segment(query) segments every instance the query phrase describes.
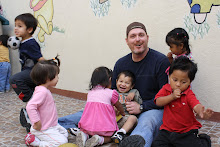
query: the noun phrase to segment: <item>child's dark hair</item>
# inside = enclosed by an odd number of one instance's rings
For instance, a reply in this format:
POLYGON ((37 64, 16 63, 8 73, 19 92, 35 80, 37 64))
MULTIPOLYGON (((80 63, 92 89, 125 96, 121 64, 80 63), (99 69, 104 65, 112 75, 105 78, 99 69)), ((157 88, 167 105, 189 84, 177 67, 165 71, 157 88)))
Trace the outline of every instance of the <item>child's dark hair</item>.
POLYGON ((0 41, 1 41, 3 46, 7 47, 7 43, 9 36, 7 35, 0 35, 0 41))
POLYGON ((102 66, 97 68, 93 71, 91 79, 89 86, 89 88, 90 90, 98 85, 100 85, 106 88, 107 87, 108 87, 110 83, 111 83, 110 78, 112 78, 112 70, 107 68, 107 67, 102 66))
POLYGON ((132 85, 134 85, 136 81, 135 76, 131 71, 125 70, 121 72, 120 72, 117 77, 117 81, 121 75, 124 74, 126 78, 127 77, 130 77, 131 79, 132 85))
POLYGON ((52 80, 56 77, 57 73, 58 75, 60 71, 59 67, 60 65, 60 61, 57 55, 54 59, 48 60, 44 60, 38 61, 38 62, 33 68, 30 75, 31 75, 31 78, 36 85, 41 85, 46 83, 49 78, 50 82, 52 80))
POLYGON ((169 75, 171 75, 172 74, 174 70, 180 70, 186 72, 188 72, 188 76, 190 80, 191 83, 194 79, 197 71, 197 64, 190 60, 188 57, 184 56, 181 56, 179 57, 173 61, 170 67, 169 71, 169 75))
POLYGON ((18 20, 22 21, 26 25, 27 29, 32 28, 33 28, 33 30, 30 34, 32 35, 35 31, 38 24, 38 21, 37 20, 32 14, 28 13, 23 13, 25 14, 18 15, 15 19, 15 21, 18 20))
POLYGON ((189 36, 187 32, 182 28, 176 28, 172 30, 167 34, 166 38, 166 42, 169 47, 172 44, 174 44, 178 46, 182 44, 180 43, 183 43, 183 48, 185 48, 187 53, 185 54, 188 55, 191 51, 189 45, 189 36))

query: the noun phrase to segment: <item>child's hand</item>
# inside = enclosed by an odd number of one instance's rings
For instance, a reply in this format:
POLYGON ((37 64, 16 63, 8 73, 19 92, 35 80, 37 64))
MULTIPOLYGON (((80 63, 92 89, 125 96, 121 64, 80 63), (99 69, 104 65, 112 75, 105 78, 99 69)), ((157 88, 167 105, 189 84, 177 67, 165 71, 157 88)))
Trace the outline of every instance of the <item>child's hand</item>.
POLYGON ((174 62, 173 61, 173 57, 172 54, 174 53, 170 52, 167 54, 167 58, 168 57, 170 63, 174 62))
POLYGON ((42 127, 41 122, 42 121, 39 121, 35 123, 34 122, 33 129, 40 131, 41 127, 42 127))
POLYGON ((181 90, 179 89, 175 89, 172 94, 174 100, 181 97, 181 90))
POLYGON ((213 115, 214 111, 212 109, 208 108, 205 110, 204 109, 206 108, 203 107, 203 112, 200 117, 203 119, 208 119, 213 115))
POLYGON ((128 102, 132 101, 135 95, 135 93, 129 93, 127 97, 126 96, 126 101, 130 101, 128 102))

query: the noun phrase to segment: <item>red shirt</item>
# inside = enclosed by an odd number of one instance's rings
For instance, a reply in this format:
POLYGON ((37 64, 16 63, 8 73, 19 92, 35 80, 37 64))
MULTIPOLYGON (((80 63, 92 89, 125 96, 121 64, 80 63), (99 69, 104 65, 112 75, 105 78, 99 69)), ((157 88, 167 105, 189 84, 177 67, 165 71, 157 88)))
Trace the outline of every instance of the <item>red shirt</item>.
MULTIPOLYGON (((191 91, 190 86, 188 89, 183 92, 182 92, 181 96, 182 97, 175 100, 164 106, 163 123, 160 128, 161 131, 163 129, 172 132, 184 133, 189 131, 193 129, 198 129, 202 127, 202 125, 197 121, 193 112, 193 108, 198 104, 200 104, 192 90, 191 91)), ((155 97, 154 101, 156 104, 156 99, 159 97, 161 97, 169 95, 172 93, 172 88, 171 90, 170 84, 167 84, 162 87, 162 88, 157 94, 155 97)))

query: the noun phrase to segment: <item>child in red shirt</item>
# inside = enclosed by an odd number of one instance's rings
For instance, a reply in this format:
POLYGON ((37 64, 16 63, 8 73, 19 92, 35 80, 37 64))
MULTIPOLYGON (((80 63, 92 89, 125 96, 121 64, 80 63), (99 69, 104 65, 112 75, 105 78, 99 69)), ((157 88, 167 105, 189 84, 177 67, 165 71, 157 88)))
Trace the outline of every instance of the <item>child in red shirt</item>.
POLYGON ((157 94, 154 101, 157 106, 164 106, 163 123, 160 128, 159 134, 154 141, 152 145, 153 147, 162 146, 171 146, 178 147, 176 146, 191 147, 200 147, 211 146, 211 142, 209 136, 205 135, 206 140, 208 141, 204 142, 198 135, 198 129, 203 126, 197 121, 195 117, 194 112, 204 119, 208 119, 213 114, 213 110, 209 109, 205 109, 200 103, 193 92, 190 88, 190 83, 194 80, 197 69, 197 65, 185 56, 182 56, 173 61, 170 67, 169 72, 169 78, 170 84, 165 84, 162 88, 157 94))

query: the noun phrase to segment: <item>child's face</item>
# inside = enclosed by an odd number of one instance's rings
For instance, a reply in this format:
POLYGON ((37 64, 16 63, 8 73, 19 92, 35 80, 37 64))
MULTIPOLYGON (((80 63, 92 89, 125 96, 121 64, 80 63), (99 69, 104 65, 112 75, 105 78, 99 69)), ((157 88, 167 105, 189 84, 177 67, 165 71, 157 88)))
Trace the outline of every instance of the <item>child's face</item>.
POLYGON ((58 76, 57 74, 54 79, 50 81, 46 82, 48 83, 48 87, 55 87, 58 82, 59 77, 58 76))
POLYGON ((121 74, 116 82, 116 86, 119 92, 123 93, 127 93, 129 90, 133 88, 132 81, 131 82, 131 77, 126 76, 126 78, 124 74, 121 74))
POLYGON ((183 71, 179 70, 174 70, 172 74, 169 77, 170 83, 170 87, 171 85, 172 90, 179 89, 181 90, 181 92, 185 91, 189 86, 191 82, 188 76, 188 72, 183 71))
POLYGON ((24 24, 25 23, 19 20, 16 20, 15 22, 15 26, 14 30, 16 37, 21 37, 23 41, 24 40, 27 39, 32 35, 30 33, 32 32, 32 28, 27 29, 26 25, 24 24))
POLYGON ((170 44, 170 49, 172 53, 176 55, 180 55, 184 53, 185 51, 183 48, 183 44, 181 43, 182 44, 178 46, 174 44, 170 44))

